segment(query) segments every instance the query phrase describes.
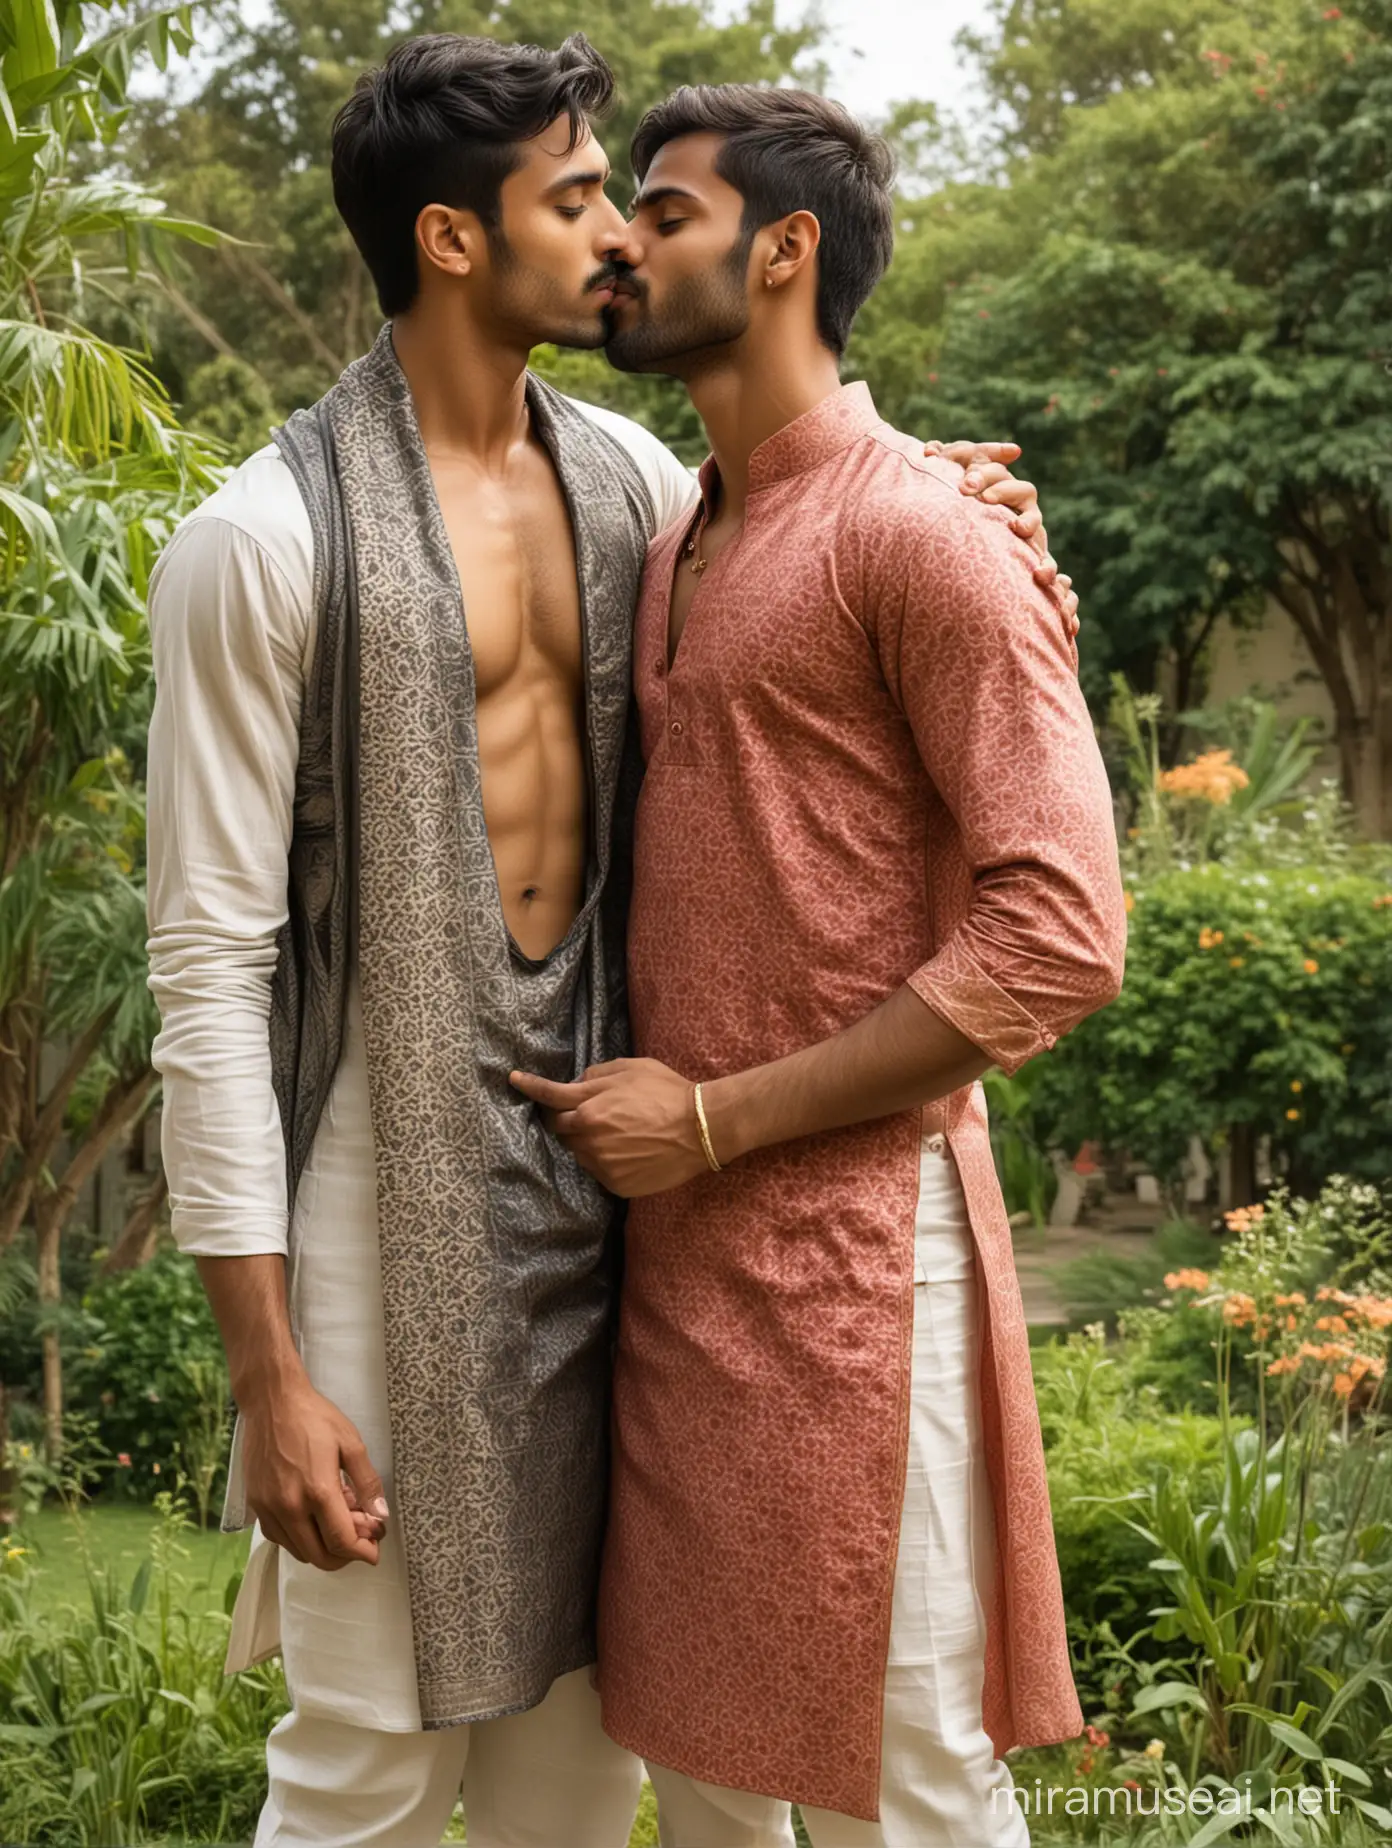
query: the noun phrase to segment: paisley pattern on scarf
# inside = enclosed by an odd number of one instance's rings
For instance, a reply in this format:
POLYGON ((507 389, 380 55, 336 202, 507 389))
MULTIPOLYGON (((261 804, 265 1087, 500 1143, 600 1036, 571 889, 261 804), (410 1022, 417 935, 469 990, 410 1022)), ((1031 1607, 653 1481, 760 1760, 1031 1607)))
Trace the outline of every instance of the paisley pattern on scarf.
POLYGON ((316 571, 320 599, 343 595, 323 634, 343 633, 342 659, 359 659, 355 702, 320 682, 303 748, 295 821, 328 834, 321 875, 347 838, 357 932, 345 928, 346 891, 323 876, 292 891, 299 990, 277 996, 298 1018, 272 1039, 290 1163, 313 1143, 313 1102, 295 1077, 333 1061, 342 1027, 332 974, 356 934, 376 1167, 395 1507, 406 1554, 421 1719, 426 1729, 499 1716, 537 1704, 557 1677, 594 1660, 594 1597, 605 1497, 615 1204, 554 1139, 507 1079, 519 1065, 563 1081, 627 1048, 621 937, 634 783, 630 729, 632 612, 654 510, 631 459, 595 424, 530 374, 526 390, 534 427, 553 458, 570 509, 581 589, 592 846, 584 906, 563 943, 540 962, 521 955, 506 928, 483 815, 476 744, 473 669, 459 583, 407 385, 386 330, 316 409, 292 419, 283 445, 311 511, 318 557, 335 530, 344 542, 341 569, 316 571))

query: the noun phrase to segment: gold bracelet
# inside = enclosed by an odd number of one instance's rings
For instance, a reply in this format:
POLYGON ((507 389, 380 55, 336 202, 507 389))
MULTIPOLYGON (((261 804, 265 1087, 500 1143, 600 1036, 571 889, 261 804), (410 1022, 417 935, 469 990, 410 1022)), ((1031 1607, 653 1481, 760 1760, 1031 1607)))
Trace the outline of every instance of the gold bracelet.
POLYGON ((695 1086, 695 1105, 702 1145, 710 1170, 717 1172, 722 1171, 722 1165, 717 1160, 714 1152, 702 1099, 702 1086, 698 1082, 695 1086))

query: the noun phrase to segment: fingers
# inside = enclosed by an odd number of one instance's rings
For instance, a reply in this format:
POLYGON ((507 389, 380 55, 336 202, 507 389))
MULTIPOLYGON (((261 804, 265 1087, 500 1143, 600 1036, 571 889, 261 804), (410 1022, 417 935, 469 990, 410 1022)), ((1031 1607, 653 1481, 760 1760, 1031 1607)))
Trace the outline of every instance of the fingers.
POLYGON ((1041 588, 1048 589, 1053 585, 1058 575, 1058 569, 1057 562, 1050 556, 1046 554, 1041 564, 1035 567, 1033 573, 1034 580, 1041 588))
POLYGON ((514 1071, 510 1073, 510 1081, 514 1088, 540 1105, 557 1110, 563 1110, 575 1108, 591 1094, 586 1083, 561 1084, 531 1074, 514 1071))
POLYGON ((1019 459, 1022 452, 1019 446, 1013 443, 974 443, 967 440, 944 444, 937 443, 925 445, 925 453, 938 454, 964 468, 969 468, 976 464, 990 463, 1008 465, 1019 459))
POLYGON ((1011 523, 1011 530, 1018 536, 1032 543, 1043 530, 1043 521, 1041 512, 1035 507, 1017 516, 1011 523))
POLYGON ((980 497, 988 503, 1014 509, 1021 516, 1032 510, 1037 511, 1037 491, 1033 483, 1023 481, 1003 470, 998 470, 994 481, 980 497))
MULTIPOLYGON (((282 1505, 272 1512, 256 1505, 255 1510, 263 1530, 298 1561, 326 1571, 338 1570, 348 1562, 347 1558, 337 1556, 327 1545, 315 1517, 313 1491, 307 1491, 302 1501, 282 1505)), ((351 1520, 340 1493, 337 1498, 341 1517, 351 1532, 351 1520)))
POLYGON ((378 1562, 379 1550, 376 1541, 360 1537, 354 1524, 354 1517, 347 1508, 339 1483, 310 1489, 310 1504, 314 1524, 323 1549, 329 1560, 324 1569, 335 1570, 355 1560, 374 1565, 378 1562))
POLYGON ((998 489, 998 485, 1010 480, 1009 472, 1002 463, 972 463, 959 486, 959 491, 965 494, 987 498, 987 490, 998 489))
POLYGON ((355 1428, 349 1426, 340 1443, 340 1463, 348 1478, 349 1490, 353 1499, 349 1505, 357 1507, 374 1520, 385 1523, 389 1517, 389 1510, 380 1476, 371 1463, 365 1444, 355 1428))

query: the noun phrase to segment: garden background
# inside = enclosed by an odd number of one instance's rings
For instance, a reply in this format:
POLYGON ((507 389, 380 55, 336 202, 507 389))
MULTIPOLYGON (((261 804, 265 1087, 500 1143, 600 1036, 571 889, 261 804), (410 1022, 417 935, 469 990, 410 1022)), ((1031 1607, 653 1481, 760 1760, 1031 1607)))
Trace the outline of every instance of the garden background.
MULTIPOLYGON (((1381 1842, 1392 1838, 1392 1452, 1384 1441, 1392 1237, 1392 0, 985 0, 983 29, 964 40, 971 109, 905 100, 884 121, 902 161, 898 254, 847 355, 889 419, 922 436, 1014 438, 1082 600, 1081 671, 1114 783, 1132 930, 1123 998, 1014 1078, 988 1077, 997 1156, 1022 1248, 1049 1253, 1050 1217, 1094 1219, 1097 1247, 1050 1277, 1060 1316, 1036 1329, 1037 1378, 1086 1734, 1070 1746, 1016 1755, 1016 1780, 1112 1794, 1031 1822, 1036 1843, 1381 1842), (1325 723, 1294 717, 1283 687, 1262 685, 1260 636, 1284 623, 1325 723), (1145 1239, 1107 1242, 1106 1207, 1141 1184, 1159 1204, 1145 1239), (1217 699, 1219 650, 1247 633, 1250 684, 1217 699)), ((377 318, 365 274, 331 210, 326 126, 356 73, 405 33, 450 28, 552 44, 580 24, 615 63, 624 99, 605 136, 626 198, 626 140, 642 109, 680 81, 829 81, 825 26, 756 0, 270 0, 260 9, 0 1, 0 1532, 0 1840, 54 1844, 247 1840, 262 1796, 262 1738, 285 1698, 275 1665, 225 1681, 219 1669, 245 1541, 215 1531, 229 1408, 223 1358, 193 1270, 168 1245, 144 948, 142 763, 152 688, 144 599, 151 564, 179 516, 369 343, 377 318)), ((535 364, 562 387, 640 417, 695 461, 701 433, 676 387, 610 373, 601 356, 539 351, 535 364)))

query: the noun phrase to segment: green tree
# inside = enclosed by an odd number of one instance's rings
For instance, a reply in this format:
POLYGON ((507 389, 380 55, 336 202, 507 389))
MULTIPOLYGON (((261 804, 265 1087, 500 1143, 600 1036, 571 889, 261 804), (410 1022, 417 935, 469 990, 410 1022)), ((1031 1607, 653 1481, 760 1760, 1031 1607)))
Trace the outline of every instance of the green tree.
POLYGON ((175 7, 90 38, 79 0, 0 0, 0 1253, 34 1228, 49 1451, 59 1449, 62 1411, 60 1245, 65 1220, 105 1154, 152 1103, 157 1085, 148 1054, 155 1020, 145 981, 142 799, 137 773, 152 680, 143 600, 151 561, 179 513, 211 486, 208 450, 178 428, 160 384, 137 354, 92 333, 83 316, 95 301, 110 320, 132 275, 167 267, 172 238, 208 239, 200 227, 170 218, 152 195, 111 172, 100 151, 121 117, 133 59, 189 46, 188 10, 175 7))
MULTIPOLYGON (((743 0, 733 18, 721 20, 711 0, 504 0, 276 0, 264 22, 249 22, 235 6, 214 6, 219 38, 205 80, 192 100, 168 99, 141 109, 130 152, 133 168, 184 211, 216 223, 233 237, 218 247, 192 253, 187 275, 152 292, 149 315, 162 376, 190 420, 220 436, 232 433, 243 452, 264 441, 275 414, 315 399, 368 344, 380 321, 369 277, 333 208, 328 162, 330 122, 361 71, 379 62, 393 44, 416 33, 449 30, 550 45, 582 29, 613 63, 620 101, 602 133, 616 170, 614 197, 625 205, 633 190, 627 164, 628 142, 642 112, 679 83, 820 78, 815 24, 778 25, 773 0, 743 0), (206 363, 217 354, 243 368, 233 395, 237 407, 251 406, 235 433, 207 389, 206 363)), ((644 418, 674 441, 700 446, 684 395, 666 381, 622 379, 599 356, 542 352, 540 366, 564 388, 644 418)))
POLYGON ((1110 669, 1152 687, 1161 661, 1173 662, 1180 706, 1192 703, 1208 637, 1220 615, 1245 621, 1276 597, 1304 635, 1334 707, 1344 789, 1369 835, 1392 830, 1392 555, 1389 551, 1389 470, 1392 460, 1392 189, 1392 3, 1356 0, 1346 9, 1290 0, 1262 9, 1131 0, 1105 10, 1091 0, 1021 0, 1001 9, 1002 37, 986 50, 988 80, 1009 110, 997 183, 950 186, 922 203, 853 356, 903 422, 944 432, 983 427, 1019 441, 1049 506, 1051 533, 1085 597, 1084 671, 1099 698, 1110 669))

